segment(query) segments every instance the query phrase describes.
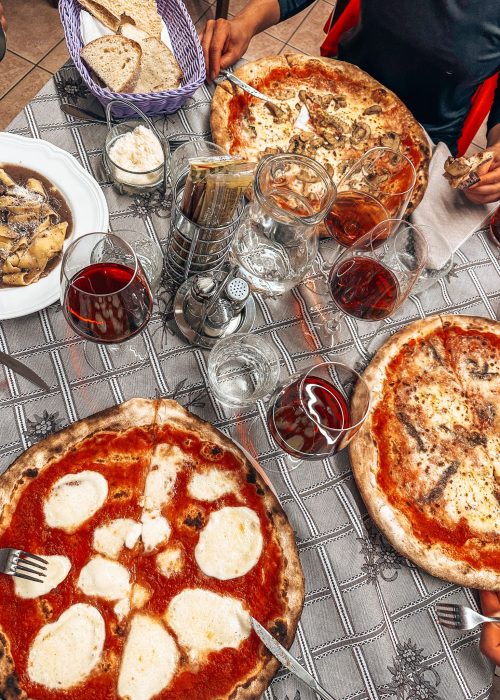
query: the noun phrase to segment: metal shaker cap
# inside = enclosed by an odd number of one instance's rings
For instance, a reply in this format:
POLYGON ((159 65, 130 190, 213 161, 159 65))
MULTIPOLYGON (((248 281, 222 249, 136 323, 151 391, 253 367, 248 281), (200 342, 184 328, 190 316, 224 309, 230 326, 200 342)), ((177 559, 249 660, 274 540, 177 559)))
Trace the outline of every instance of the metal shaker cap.
POLYGON ((249 285, 243 278, 236 277, 231 280, 227 286, 225 291, 227 299, 232 302, 236 302, 240 303, 246 301, 250 293, 249 285))
POLYGON ((205 299, 209 299, 213 295, 215 291, 217 286, 215 281, 212 277, 206 276, 196 276, 192 284, 191 293, 200 300, 205 299))

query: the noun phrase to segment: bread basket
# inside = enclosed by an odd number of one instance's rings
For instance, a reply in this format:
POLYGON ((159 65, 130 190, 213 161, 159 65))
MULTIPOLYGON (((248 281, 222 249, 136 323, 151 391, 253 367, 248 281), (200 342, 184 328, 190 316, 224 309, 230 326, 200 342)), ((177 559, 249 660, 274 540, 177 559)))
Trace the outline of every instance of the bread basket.
MULTIPOLYGON (((80 29, 80 17, 81 7, 76 0, 60 0, 59 9, 69 53, 79 73, 93 95, 105 106, 113 99, 125 99, 138 107, 148 115, 153 115, 177 112, 184 103, 202 84, 206 77, 203 55, 195 28, 182 0, 157 0, 157 7, 169 30, 175 56, 184 74, 182 84, 178 89, 148 94, 135 94, 115 93, 106 87, 99 85, 79 55, 83 44, 80 29)), ((121 104, 113 111, 116 117, 127 117, 134 116, 136 112, 121 104)))

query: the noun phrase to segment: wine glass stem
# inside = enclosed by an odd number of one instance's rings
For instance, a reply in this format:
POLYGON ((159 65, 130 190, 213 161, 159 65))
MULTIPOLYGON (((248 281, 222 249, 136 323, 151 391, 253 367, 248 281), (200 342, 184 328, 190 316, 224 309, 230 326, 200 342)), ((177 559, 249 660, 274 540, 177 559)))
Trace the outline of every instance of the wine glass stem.
POLYGON ((343 316, 342 312, 336 310, 332 315, 324 324, 324 328, 328 333, 330 337, 330 344, 332 348, 339 344, 341 339, 342 322, 343 316))

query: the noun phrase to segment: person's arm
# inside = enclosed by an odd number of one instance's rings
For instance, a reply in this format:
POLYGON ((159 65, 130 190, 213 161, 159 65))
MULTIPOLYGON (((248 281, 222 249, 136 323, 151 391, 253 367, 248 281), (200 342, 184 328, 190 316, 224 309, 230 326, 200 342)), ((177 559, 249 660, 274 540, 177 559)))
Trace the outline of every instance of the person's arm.
MULTIPOLYGON (((481 630, 480 647, 483 654, 500 667, 500 618, 499 624, 493 623, 487 623, 483 625, 481 630)), ((481 607, 484 615, 495 616, 500 614, 500 593, 484 591, 480 591, 481 607)))
POLYGON ((209 82, 218 76, 220 69, 229 67, 244 54, 253 36, 273 25, 278 23, 280 19, 280 5, 278 0, 252 0, 231 20, 220 19, 208 21, 200 38, 203 50, 207 72, 207 78, 209 82))
POLYGON ((488 120, 487 145, 487 149, 494 152, 494 159, 479 169, 478 173, 481 179, 479 183, 465 191, 466 196, 473 202, 483 204, 493 202, 500 201, 500 82, 497 87, 495 96, 488 120))

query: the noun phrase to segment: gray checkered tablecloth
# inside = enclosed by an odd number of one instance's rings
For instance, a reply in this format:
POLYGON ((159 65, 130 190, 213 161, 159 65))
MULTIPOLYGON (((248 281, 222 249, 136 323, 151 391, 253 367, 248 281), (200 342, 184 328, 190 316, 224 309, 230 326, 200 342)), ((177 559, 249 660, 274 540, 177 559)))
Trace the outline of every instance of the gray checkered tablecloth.
MULTIPOLYGON (((336 698, 355 700, 391 698, 419 700, 487 699, 491 688, 492 668, 478 650, 479 631, 457 632, 438 627, 432 606, 441 601, 477 605, 475 593, 433 578, 398 555, 381 536, 368 517, 353 480, 347 454, 342 453, 331 459, 305 464, 291 473, 272 474, 273 482, 294 529, 306 578, 305 606, 292 651, 303 664, 336 698)), ((188 345, 169 331, 171 317, 167 298, 161 293, 144 337, 150 353, 148 362, 119 366, 104 353, 102 369, 97 373, 85 363, 81 339, 71 333, 57 303, 32 316, 0 322, 0 348, 25 361, 50 383, 48 394, 3 368, 0 381, 0 466, 5 470, 17 455, 43 437, 92 413, 134 397, 174 396, 178 401, 240 442, 249 433, 262 466, 281 463, 282 457, 266 430, 264 408, 259 404, 239 416, 212 401, 205 390, 207 378, 207 352, 188 345)), ((103 174, 100 156, 107 128, 75 120, 60 111, 60 100, 96 109, 75 69, 67 65, 53 78, 13 122, 9 130, 28 137, 44 139, 70 152, 101 184, 109 205, 111 229, 130 228, 164 242, 169 228, 170 197, 130 197, 117 195, 103 174)), ((457 253, 453 271, 429 292, 410 297, 395 315, 384 322, 373 348, 404 324, 437 312, 460 313, 495 318, 500 299, 500 261, 483 232, 472 236, 457 253)), ((280 357, 282 376, 310 363, 310 358, 320 350, 320 339, 309 309, 317 302, 308 288, 301 286, 277 300, 257 299, 257 315, 254 332, 272 341, 280 357)), ((155 120, 168 136, 188 132, 208 136, 209 90, 203 86, 179 113, 155 120)), ((333 352, 360 368, 369 360, 366 349, 374 328, 348 320, 342 340, 333 352)), ((282 668, 265 695, 266 700, 312 700, 313 694, 282 668)))

